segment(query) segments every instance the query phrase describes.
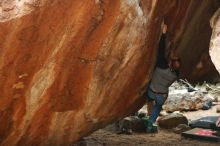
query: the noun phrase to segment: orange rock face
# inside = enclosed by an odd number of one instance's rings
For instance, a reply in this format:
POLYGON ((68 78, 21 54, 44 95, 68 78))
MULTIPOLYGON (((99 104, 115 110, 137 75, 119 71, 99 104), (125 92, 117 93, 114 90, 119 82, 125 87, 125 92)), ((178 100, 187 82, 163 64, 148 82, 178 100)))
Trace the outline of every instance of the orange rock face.
POLYGON ((144 1, 140 2, 137 0, 106 0, 102 1, 96 0, 23 0, 19 1, 13 0, 1 0, 0 35, 0 90, 0 141, 1 145, 67 145, 85 135, 101 127, 114 120, 138 109, 142 103, 141 97, 144 87, 148 81, 154 63, 155 49, 157 45, 160 32, 160 25, 162 21, 162 15, 159 14, 159 10, 164 3, 159 4, 155 1, 144 1), (157 16, 157 20, 153 19, 157 16))
MULTIPOLYGON (((19 145, 69 145, 73 142, 99 128, 103 127, 107 124, 113 121, 137 110, 144 102, 143 92, 150 78, 155 62, 156 51, 161 29, 161 24, 164 18, 174 20, 173 16, 188 17, 188 8, 192 7, 191 1, 182 1, 168 0, 164 1, 150 0, 35 0, 1 0, 0 5, 0 88, 0 145, 8 146, 19 145), (176 6, 184 4, 184 10, 176 6), (178 15, 168 16, 171 12, 178 15)), ((176 23, 176 21, 170 21, 169 26, 176 24, 173 28, 177 29, 185 23, 176 23)))

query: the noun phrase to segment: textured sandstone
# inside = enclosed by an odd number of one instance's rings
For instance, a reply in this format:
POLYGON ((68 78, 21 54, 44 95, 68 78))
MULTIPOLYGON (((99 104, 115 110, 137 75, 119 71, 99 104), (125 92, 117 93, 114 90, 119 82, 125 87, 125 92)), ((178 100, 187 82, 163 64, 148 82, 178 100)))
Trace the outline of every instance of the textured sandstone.
MULTIPOLYGON (((170 93, 168 98, 163 107, 164 110, 168 112, 183 111, 190 111, 202 109, 204 108, 204 105, 213 103, 212 102, 212 98, 207 94, 202 93, 201 91, 189 92, 182 90, 176 90, 176 92, 170 93)), ((210 106, 211 108, 211 105, 210 106)))
POLYGON ((99 128, 100 128, 113 121, 137 110, 144 102, 142 95, 145 85, 149 81, 155 60, 156 50, 160 34, 160 29, 163 18, 166 16, 170 26, 169 31, 178 36, 186 18, 194 14, 191 8, 198 9, 202 6, 192 7, 193 0, 182 1, 170 0, 0 0, 0 7, 0 99, 0 144, 5 146, 22 145, 69 145, 73 142, 99 128))
POLYGON ((159 14, 160 8, 165 6, 165 2, 129 0, 76 0, 72 1, 68 0, 9 0, 1 1, 0 34, 0 85, 1 89, 0 114, 0 143, 5 146, 14 145, 67 145, 85 135, 103 126, 112 121, 136 110, 143 104, 141 97, 144 87, 147 82, 154 63, 156 43, 158 43, 163 13, 159 14))
POLYGON ((220 1, 216 0, 192 0, 187 10, 183 7, 186 7, 189 1, 180 2, 177 6, 179 10, 176 15, 172 13, 168 15, 170 19, 169 20, 174 23, 170 25, 171 29, 169 33, 169 41, 171 49, 173 49, 175 53, 179 55, 182 61, 182 68, 181 72, 185 78, 189 80, 194 82, 206 80, 207 81, 212 81, 220 78, 220 77, 213 64, 210 58, 209 53, 209 44, 212 31, 210 26, 209 21, 214 13, 220 5, 220 1))
POLYGON ((215 66, 219 73, 220 73, 220 46, 219 48, 220 44, 220 9, 218 9, 212 18, 210 23, 212 28, 213 28, 213 31, 210 44, 210 52, 211 58, 213 62, 215 65, 215 66))
POLYGON ((188 120, 184 115, 176 113, 173 113, 166 116, 162 116, 159 120, 158 123, 161 128, 164 128, 169 129, 174 128, 181 124, 189 125, 188 124, 188 120))

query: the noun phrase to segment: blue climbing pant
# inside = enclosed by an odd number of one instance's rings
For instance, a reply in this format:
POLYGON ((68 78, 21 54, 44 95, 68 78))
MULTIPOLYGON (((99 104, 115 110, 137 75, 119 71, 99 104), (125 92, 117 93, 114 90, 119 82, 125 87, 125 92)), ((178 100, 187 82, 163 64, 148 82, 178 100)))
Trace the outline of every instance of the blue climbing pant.
POLYGON ((152 110, 152 112, 149 118, 149 121, 153 123, 155 123, 156 120, 160 113, 162 109, 162 107, 165 102, 167 98, 167 94, 161 94, 153 92, 150 88, 148 88, 147 95, 148 101, 151 102, 155 101, 155 104, 152 110))

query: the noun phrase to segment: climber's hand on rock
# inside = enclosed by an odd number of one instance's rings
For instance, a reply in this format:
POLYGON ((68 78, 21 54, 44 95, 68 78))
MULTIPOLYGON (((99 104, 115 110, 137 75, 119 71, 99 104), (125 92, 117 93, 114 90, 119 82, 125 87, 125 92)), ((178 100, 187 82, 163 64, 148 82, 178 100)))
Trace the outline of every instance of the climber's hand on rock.
POLYGON ((164 24, 162 29, 162 33, 165 34, 167 31, 167 26, 168 25, 164 24))

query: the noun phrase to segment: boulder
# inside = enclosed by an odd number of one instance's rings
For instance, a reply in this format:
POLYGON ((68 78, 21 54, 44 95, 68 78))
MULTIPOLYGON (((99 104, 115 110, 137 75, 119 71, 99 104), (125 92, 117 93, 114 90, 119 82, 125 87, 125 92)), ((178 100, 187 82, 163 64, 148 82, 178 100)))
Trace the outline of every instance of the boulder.
MULTIPOLYGON (((198 82, 209 81, 216 82, 220 80, 220 76, 212 62, 210 58, 209 51, 210 37, 211 39, 212 31, 209 22, 214 13, 219 7, 220 1, 212 0, 207 1, 205 0, 199 1, 191 1, 190 6, 188 10, 189 15, 181 22, 178 21, 172 25, 176 26, 180 26, 172 28, 179 32, 174 34, 170 31, 169 41, 170 39, 170 49, 174 50, 175 53, 179 55, 182 63, 181 72, 182 76, 187 79, 191 82, 197 83, 198 82), (184 25, 180 24, 184 23, 184 25)), ((180 8, 183 6, 179 4, 180 8)), ((181 17, 178 19, 182 19, 181 17)))
MULTIPOLYGON (((198 82, 209 81, 219 81, 220 77, 212 62, 210 58, 209 51, 210 37, 211 39, 212 31, 209 22, 211 18, 220 5, 220 1, 216 0, 208 0, 210 1, 203 0, 199 1, 193 0, 188 3, 190 1, 178 2, 176 6, 180 8, 179 12, 176 14, 171 11, 167 14, 168 20, 169 27, 172 27, 168 34, 168 45, 169 51, 171 50, 180 57, 182 63, 181 72, 183 78, 187 78, 190 82, 194 82, 194 83, 198 82), (181 9, 185 9, 186 5, 190 5, 187 10, 188 13, 186 14, 181 9), (183 15, 186 15, 184 18, 183 15)), ((216 51, 220 49, 216 49, 212 52, 217 56, 216 61, 218 57, 216 51)))
POLYGON ((212 105, 212 98, 208 96, 206 96, 208 95, 199 91, 189 92, 185 91, 184 93, 182 90, 177 90, 169 94, 168 98, 163 106, 163 109, 168 112, 181 111, 190 111, 202 109, 205 110, 210 109, 212 105))
POLYGON ((165 116, 161 117, 158 121, 159 126, 162 128, 169 129, 174 128, 181 124, 189 125, 188 124, 188 119, 184 116, 182 114, 172 113, 172 114, 165 116))
POLYGON ((220 47, 219 49, 220 41, 220 16, 219 18, 220 14, 220 7, 215 13, 212 18, 210 22, 210 24, 212 28, 212 34, 210 44, 210 50, 209 52, 212 60, 215 66, 219 73, 220 73, 220 58, 219 60, 220 52, 220 47))
MULTIPOLYGON (((183 37, 185 43, 190 38, 200 37, 200 42, 207 42, 210 37, 203 37, 198 34, 191 36, 195 30, 193 26, 208 21, 209 17, 219 4, 217 0, 185 1, 168 0, 164 1, 146 0, 18 0, 0 0, 0 7, 0 99, 0 145, 10 146, 19 145, 33 145, 37 146, 52 145, 69 145, 73 142, 108 124, 137 111, 144 103, 143 95, 146 85, 149 81, 155 64, 156 50, 160 37, 161 25, 164 19, 168 25, 169 38, 167 43, 173 46, 167 50, 173 50, 183 37), (182 37, 187 27, 189 33, 182 37)), ((195 58, 189 69, 185 67, 185 71, 192 72, 193 68, 200 59, 204 48, 198 47, 183 47, 179 51, 184 64, 190 59, 186 57, 188 52, 191 59, 195 58)), ((212 72, 212 68, 204 68, 208 72, 212 72)), ((190 44, 198 43, 194 38, 190 44)), ((205 27, 195 27, 202 31, 205 27)))
POLYGON ((121 120, 120 120, 119 124, 119 128, 120 132, 127 134, 131 134, 133 131, 136 132, 146 132, 146 128, 145 125, 144 120, 143 120, 137 116, 130 116, 125 118, 121 120))
POLYGON ((5 145, 9 146, 18 145, 64 145, 71 145, 71 143, 116 120, 136 111, 144 104, 142 96, 145 87, 149 80, 155 63, 156 49, 159 40, 162 20, 165 12, 173 6, 172 2, 168 2, 129 0, 21 0, 1 0, 0 5, 0 91, 0 145, 5 145))

